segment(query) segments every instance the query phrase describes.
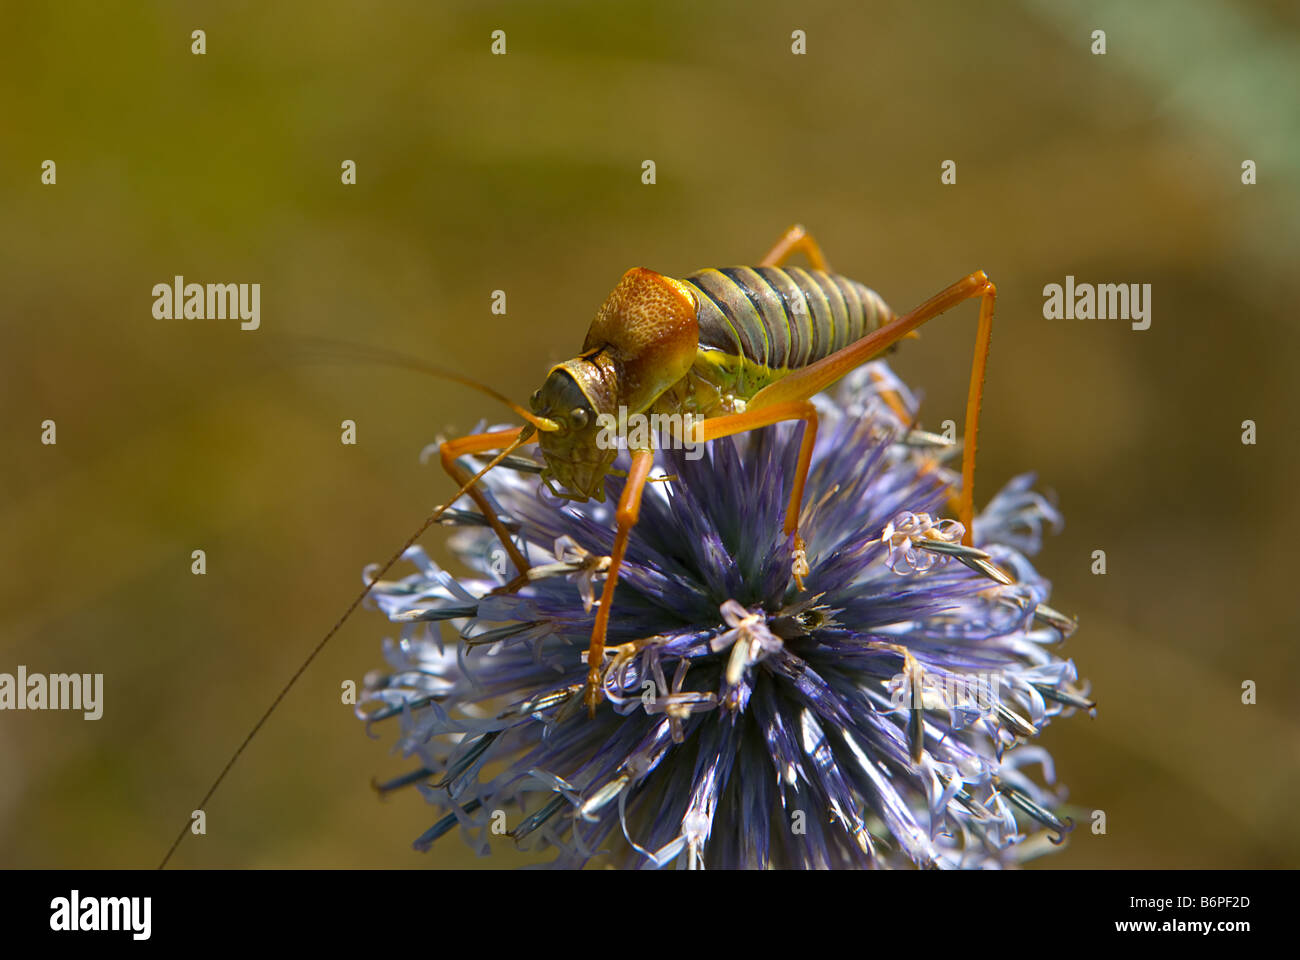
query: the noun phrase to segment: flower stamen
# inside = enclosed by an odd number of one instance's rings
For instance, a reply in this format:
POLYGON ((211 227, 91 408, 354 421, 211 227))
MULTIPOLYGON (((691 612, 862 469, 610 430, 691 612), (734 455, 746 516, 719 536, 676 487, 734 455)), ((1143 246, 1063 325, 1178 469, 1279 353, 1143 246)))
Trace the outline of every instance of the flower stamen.
POLYGON ((945 518, 937 522, 927 513, 914 513, 905 510, 885 525, 879 541, 888 548, 887 566, 896 574, 923 574, 946 561, 946 555, 939 551, 928 550, 918 554, 918 549, 930 543, 959 544, 966 530, 960 522, 945 518))

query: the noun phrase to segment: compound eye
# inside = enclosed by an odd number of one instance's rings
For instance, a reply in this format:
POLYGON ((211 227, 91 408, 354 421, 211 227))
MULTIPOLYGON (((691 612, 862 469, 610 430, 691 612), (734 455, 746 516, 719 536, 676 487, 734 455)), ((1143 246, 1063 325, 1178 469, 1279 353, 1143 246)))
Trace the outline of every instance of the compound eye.
POLYGON ((588 412, 583 408, 574 408, 571 412, 570 417, 575 428, 580 429, 584 428, 588 422, 588 412))

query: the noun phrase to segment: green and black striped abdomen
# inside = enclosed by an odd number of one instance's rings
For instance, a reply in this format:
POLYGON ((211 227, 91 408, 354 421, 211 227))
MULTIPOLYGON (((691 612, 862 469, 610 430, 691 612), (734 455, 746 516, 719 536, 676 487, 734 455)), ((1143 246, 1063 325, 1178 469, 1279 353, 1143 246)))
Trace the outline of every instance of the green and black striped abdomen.
POLYGON ((697 292, 700 348, 720 351, 777 375, 809 365, 872 332, 890 319, 891 311, 878 294, 862 284, 840 275, 794 267, 734 267, 702 270, 684 279, 697 292))

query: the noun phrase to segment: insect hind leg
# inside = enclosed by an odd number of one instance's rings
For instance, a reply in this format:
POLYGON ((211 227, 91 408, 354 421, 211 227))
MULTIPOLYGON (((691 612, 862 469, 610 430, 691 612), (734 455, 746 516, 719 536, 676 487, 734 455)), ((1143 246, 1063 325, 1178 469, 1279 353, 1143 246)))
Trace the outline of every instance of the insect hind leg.
POLYGON ((852 370, 872 359, 923 324, 969 298, 980 298, 980 311, 967 398, 962 465, 962 487, 958 503, 958 516, 965 528, 963 543, 971 546, 973 535, 973 493, 978 426, 996 299, 996 287, 982 270, 971 274, 942 291, 912 311, 885 324, 873 332, 836 352, 773 383, 758 392, 748 404, 749 412, 807 399, 831 385, 852 370))

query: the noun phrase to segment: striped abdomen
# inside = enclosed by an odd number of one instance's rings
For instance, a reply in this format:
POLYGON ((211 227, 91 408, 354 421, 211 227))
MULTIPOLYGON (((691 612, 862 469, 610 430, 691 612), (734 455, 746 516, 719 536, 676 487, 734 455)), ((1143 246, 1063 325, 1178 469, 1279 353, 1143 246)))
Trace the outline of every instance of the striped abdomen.
POLYGON ((840 275, 794 267, 734 267, 702 270, 684 279, 697 292, 700 359, 730 372, 739 395, 747 396, 791 370, 802 368, 837 351, 880 327, 893 315, 879 295, 862 284, 840 275))

